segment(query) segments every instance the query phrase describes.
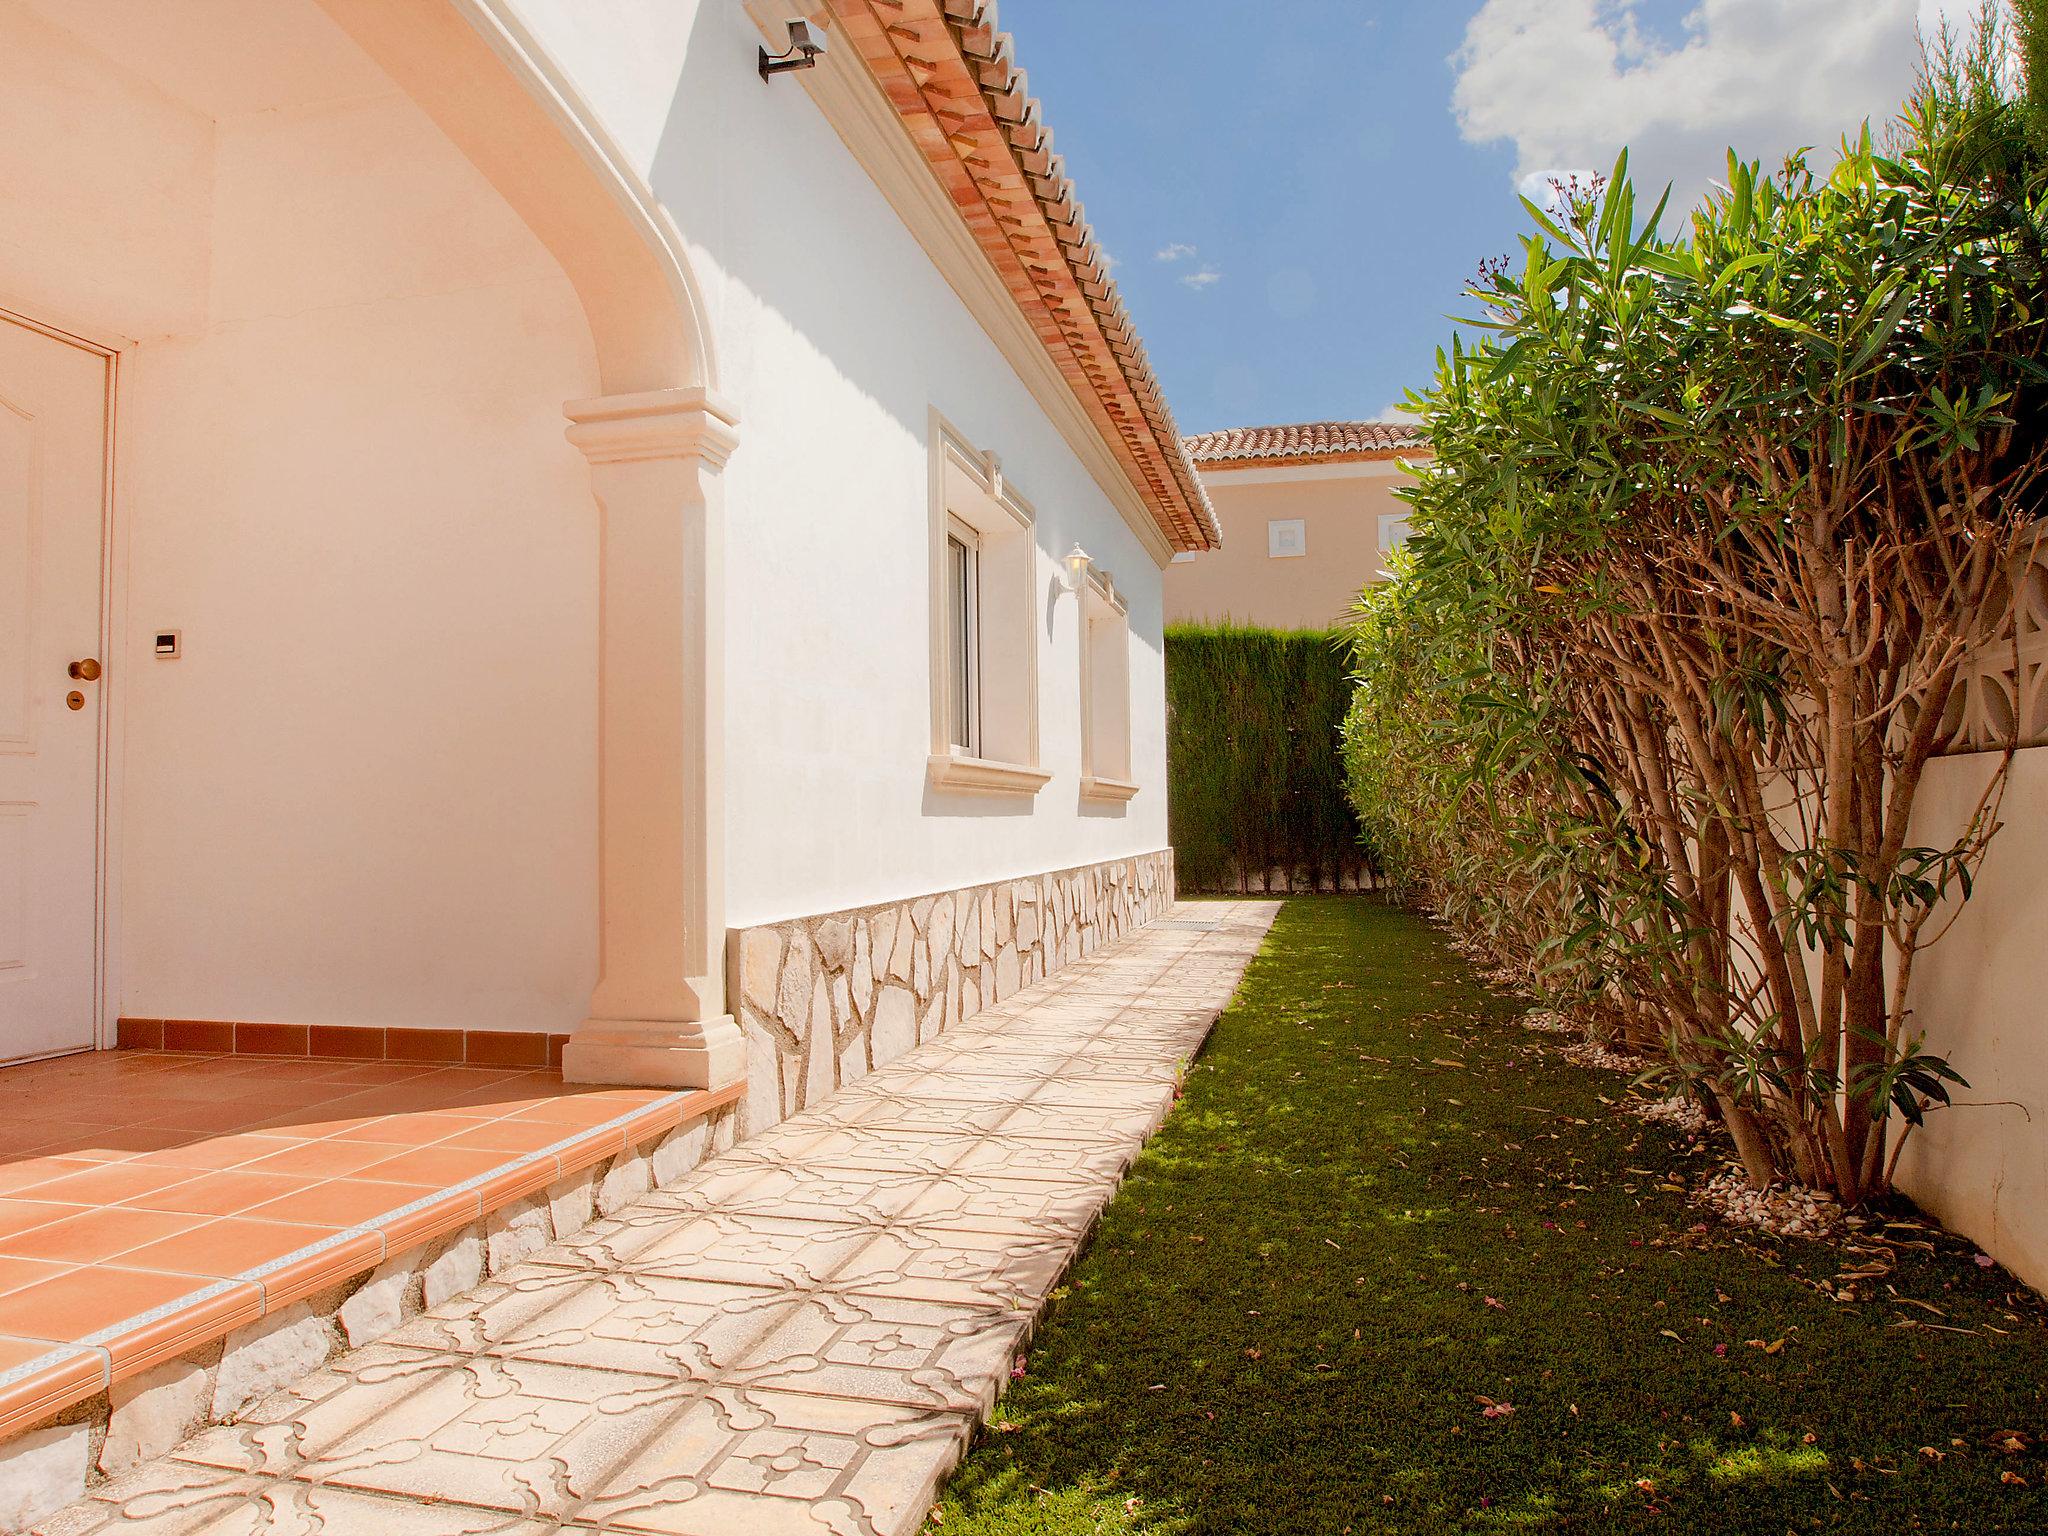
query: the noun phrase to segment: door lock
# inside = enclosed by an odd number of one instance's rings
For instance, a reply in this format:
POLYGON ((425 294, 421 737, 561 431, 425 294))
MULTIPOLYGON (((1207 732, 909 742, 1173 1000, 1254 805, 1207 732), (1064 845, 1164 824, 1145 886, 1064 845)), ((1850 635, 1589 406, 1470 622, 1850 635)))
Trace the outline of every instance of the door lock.
POLYGON ((74 711, 81 710, 85 703, 85 696, 77 690, 71 690, 66 697, 66 703, 69 709, 74 711))
POLYGON ((93 657, 70 662, 67 671, 70 678, 87 681, 97 681, 102 675, 101 664, 93 657))

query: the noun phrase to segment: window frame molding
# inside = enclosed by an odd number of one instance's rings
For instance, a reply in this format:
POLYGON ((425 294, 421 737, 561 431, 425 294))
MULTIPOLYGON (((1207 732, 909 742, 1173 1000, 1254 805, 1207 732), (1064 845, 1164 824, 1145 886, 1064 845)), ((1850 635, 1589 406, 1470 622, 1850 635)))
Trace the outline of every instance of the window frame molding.
POLYGON ((1038 649, 1035 616, 1039 567, 1033 506, 1007 481, 997 454, 980 449, 934 408, 930 415, 929 488, 929 604, 931 716, 926 778, 933 787, 959 792, 1034 796, 1052 776, 1040 766, 1038 649), (954 742, 949 540, 956 523, 974 531, 979 546, 976 639, 978 654, 976 753, 963 752, 954 742), (1017 675, 1001 680, 1013 717, 1004 722, 1015 751, 1002 756, 990 756, 990 665, 1010 665, 1010 657, 990 652, 991 642, 1018 646, 1017 675), (949 467, 979 496, 980 506, 959 508, 949 490, 949 467), (1015 584, 1015 591, 991 593, 996 581, 1015 584), (990 540, 998 540, 996 571, 991 571, 990 540), (1012 602, 1015 615, 1006 622, 1002 615, 1012 602), (1020 568, 1013 573, 1000 568, 1014 562, 1020 568), (988 527, 974 521, 977 515, 996 526, 988 527), (990 624, 992 594, 997 623, 990 624), (1017 539, 1014 552, 999 548, 1017 539))
POLYGON ((1132 710, 1129 655, 1131 640, 1127 601, 1109 573, 1091 565, 1079 591, 1081 696, 1081 797, 1088 801, 1128 803, 1142 788, 1133 778, 1132 710), (1097 740, 1099 727, 1096 692, 1106 681, 1097 674, 1095 625, 1112 622, 1121 641, 1123 701, 1120 715, 1123 740, 1115 762, 1104 762, 1103 743, 1097 740), (1106 772, 1110 767, 1121 768, 1121 773, 1106 772))

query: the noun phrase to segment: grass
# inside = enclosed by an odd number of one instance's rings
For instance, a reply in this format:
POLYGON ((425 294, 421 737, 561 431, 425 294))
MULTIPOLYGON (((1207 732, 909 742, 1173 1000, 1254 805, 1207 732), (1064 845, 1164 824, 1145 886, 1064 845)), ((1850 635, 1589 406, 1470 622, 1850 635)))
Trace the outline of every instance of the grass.
POLYGON ((2048 1531, 2048 1457, 2040 1449, 2048 1335, 2039 1301, 1954 1239, 1902 1229, 1893 1236, 1930 1245, 1880 1249, 1888 1274, 1851 1283, 1860 1299, 1837 1302, 1822 1285, 1870 1261, 1837 1247, 1746 1237, 1703 1220, 1680 1186, 1718 1170, 1718 1154, 1617 1111, 1627 1078, 1568 1064, 1514 1021, 1520 1006, 1487 992, 1424 921, 1363 898, 1291 901, 1189 1076, 1185 1098, 1136 1165, 1031 1345, 1027 1366, 947 1489, 933 1528, 963 1533, 1173 1533, 2013 1531, 2048 1531), (2024 1448, 2009 1454, 1996 1442, 2017 1429, 2024 1448))

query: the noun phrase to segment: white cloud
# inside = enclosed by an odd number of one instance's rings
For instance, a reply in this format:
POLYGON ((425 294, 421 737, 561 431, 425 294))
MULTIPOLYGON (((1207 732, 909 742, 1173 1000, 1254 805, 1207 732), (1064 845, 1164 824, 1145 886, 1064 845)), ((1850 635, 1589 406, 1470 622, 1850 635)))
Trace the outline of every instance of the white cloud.
POLYGON ((1691 0, 1676 41, 1655 34, 1641 23, 1654 0, 1487 0, 1469 24, 1454 65, 1453 106, 1464 137, 1475 144, 1509 140, 1517 153, 1517 180, 1551 174, 1556 167, 1611 167, 1618 150, 1628 145, 1642 211, 1671 180, 1675 208, 1689 207, 1724 170, 1727 146, 1771 168, 1788 150, 1809 145, 1825 152, 1866 117, 1880 125, 1908 92, 1917 60, 1916 24, 1967 19, 1975 0, 1691 0))
POLYGON ((1182 274, 1178 280, 1185 286, 1196 291, 1204 290, 1221 280, 1221 273, 1213 268, 1204 266, 1199 269, 1182 274))
POLYGON ((1419 423, 1423 418, 1400 402, 1396 401, 1383 406, 1371 419, 1383 422, 1398 423, 1419 423))
POLYGON ((1155 252, 1155 260, 1168 263, 1176 262, 1184 258, 1194 257, 1197 253, 1193 245, 1177 242, 1172 242, 1155 252))

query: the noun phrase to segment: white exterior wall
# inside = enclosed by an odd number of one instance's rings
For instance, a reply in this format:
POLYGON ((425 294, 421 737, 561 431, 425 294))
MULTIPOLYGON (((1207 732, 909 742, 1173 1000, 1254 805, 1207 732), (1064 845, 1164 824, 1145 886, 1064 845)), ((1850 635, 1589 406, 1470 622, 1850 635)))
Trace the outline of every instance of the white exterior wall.
MULTIPOLYGON (((1916 958, 1911 987, 1912 1028, 1926 1031, 1926 1049, 1946 1057, 1970 1084, 1954 1090, 1956 1106, 1934 1110, 1906 1142, 1897 1170, 1898 1187, 1944 1224, 1966 1235, 2036 1288, 2048 1286, 2048 1052, 2044 1052, 2041 950, 2048 923, 2048 886, 2038 873, 2048 864, 2048 746, 2017 752, 1998 812, 2001 828, 1988 848, 1971 896, 1946 934, 1916 958)), ((1912 842, 1943 848, 1962 835, 1997 762, 1997 753, 1945 757, 1930 763, 1916 800, 1912 842)))
MULTIPOLYGON (((596 977, 597 517, 587 465, 564 439, 563 402, 602 392, 587 322, 563 271, 486 180, 310 0, 186 0, 161 18, 93 0, 0 0, 0 87, 20 106, 0 147, 0 303, 120 347, 109 790, 108 1016, 568 1031, 584 1016, 596 977), (157 629, 183 632, 180 660, 149 654, 157 629)), ((796 80, 763 84, 752 67, 759 34, 734 0, 531 0, 525 19, 644 171, 683 232, 709 314, 720 390, 739 404, 741 445, 727 472, 727 925, 738 927, 1105 860, 1166 845, 1160 575, 1152 557, 796 80), (1032 800, 929 792, 928 431, 933 408, 1001 462, 1037 515, 1040 762, 1054 777, 1032 800), (1081 802, 1079 602, 1056 588, 1056 556, 1078 541, 1130 600, 1134 801, 1081 802)))
POLYGON ((645 172, 683 231, 710 314, 722 390, 739 404, 741 444, 728 469, 727 925, 737 928, 1159 849, 1167 844, 1160 568, 793 76, 763 84, 753 66, 762 35, 734 0, 688 5, 642 0, 597 8, 571 0, 523 0, 520 11, 645 172), (1033 800, 928 792, 925 762, 930 742, 928 417, 934 407, 979 448, 999 454, 1006 479, 1034 506, 1041 573, 1039 684, 1040 765, 1055 775, 1033 800), (1144 788, 1127 806, 1081 803, 1079 602, 1054 590, 1055 558, 1078 541, 1110 572, 1130 601, 1133 776, 1144 788))
POLYGON ((0 94, 18 104, 0 146, 0 303, 121 347, 112 630, 108 1014, 145 1017, 562 1030, 580 1018, 595 979, 596 519, 585 462, 563 438, 562 400, 598 390, 588 326, 561 270, 479 174, 309 0, 184 0, 167 36, 151 39, 134 12, 0 1, 0 94), (160 662, 150 645, 157 628, 182 630, 184 656, 160 662))

